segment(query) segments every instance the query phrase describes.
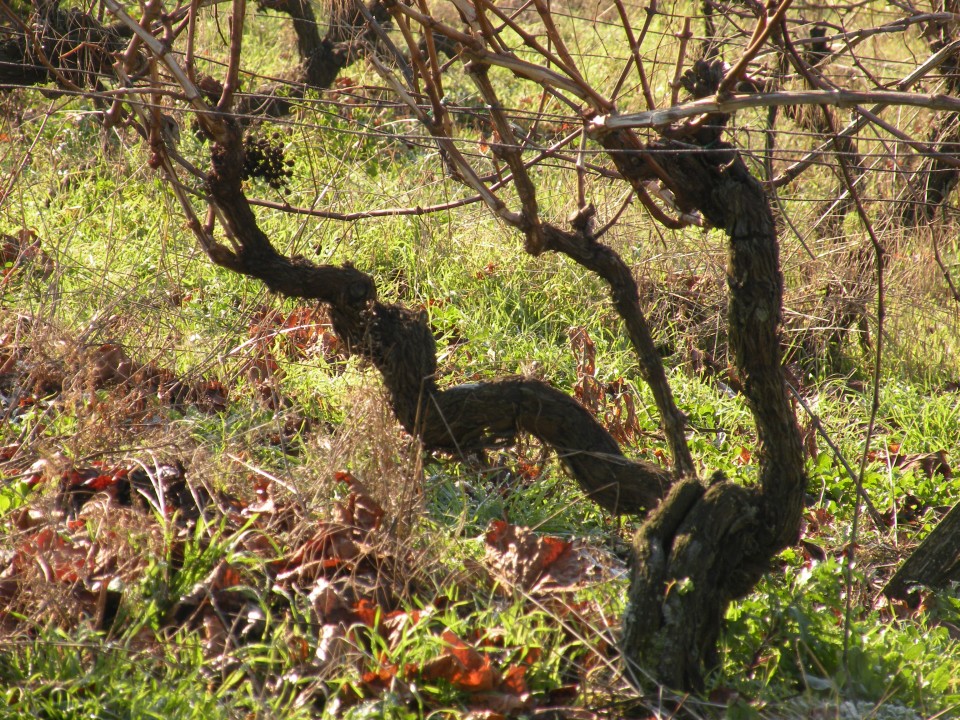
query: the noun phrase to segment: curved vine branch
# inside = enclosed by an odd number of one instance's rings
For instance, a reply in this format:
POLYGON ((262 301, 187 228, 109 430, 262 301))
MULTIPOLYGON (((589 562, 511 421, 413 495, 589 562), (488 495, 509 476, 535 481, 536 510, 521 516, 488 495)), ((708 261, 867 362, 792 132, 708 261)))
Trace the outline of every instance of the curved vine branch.
POLYGON ((440 389, 436 383, 435 341, 423 314, 378 301, 372 278, 350 266, 319 266, 301 258, 288 259, 277 252, 259 226, 242 189, 243 145, 239 127, 229 122, 225 139, 214 147, 207 185, 234 248, 217 245, 210 254, 212 260, 225 268, 263 281, 272 291, 289 296, 317 300, 329 304, 334 329, 353 351, 367 359, 381 372, 395 416, 407 431, 419 438, 428 449, 466 453, 509 442, 520 432, 530 433, 555 449, 566 467, 590 498, 613 513, 636 513, 654 507, 672 483, 671 473, 653 463, 625 458, 612 436, 574 399, 535 379, 517 378, 440 389))

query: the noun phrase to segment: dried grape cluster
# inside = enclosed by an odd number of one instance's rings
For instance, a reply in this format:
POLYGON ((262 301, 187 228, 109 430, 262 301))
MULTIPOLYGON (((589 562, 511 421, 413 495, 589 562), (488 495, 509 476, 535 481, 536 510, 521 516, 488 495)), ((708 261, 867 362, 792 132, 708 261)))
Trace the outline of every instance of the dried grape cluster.
POLYGON ((277 190, 281 190, 285 188, 289 179, 293 176, 292 167, 295 161, 285 158, 284 147, 280 133, 274 133, 271 138, 257 138, 248 136, 244 138, 245 159, 243 173, 243 179, 258 177, 266 181, 269 186, 277 190))

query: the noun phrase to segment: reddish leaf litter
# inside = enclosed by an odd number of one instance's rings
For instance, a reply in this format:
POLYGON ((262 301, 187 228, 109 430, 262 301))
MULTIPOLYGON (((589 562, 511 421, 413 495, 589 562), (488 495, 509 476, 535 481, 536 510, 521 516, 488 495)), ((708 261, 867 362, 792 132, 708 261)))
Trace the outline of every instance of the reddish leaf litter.
POLYGON ((924 453, 905 453, 900 443, 892 442, 885 448, 878 450, 871 450, 868 456, 869 460, 883 463, 891 467, 896 467, 904 471, 915 471, 929 478, 939 474, 946 480, 950 480, 952 476, 952 469, 947 459, 946 450, 924 453))
MULTIPOLYGON (((918 531, 923 527, 936 525, 950 510, 952 506, 931 506, 913 493, 900 493, 891 506, 880 514, 880 520, 890 531, 889 539, 896 543, 870 543, 865 546, 844 544, 837 547, 837 539, 846 535, 848 529, 846 522, 839 522, 834 514, 824 507, 808 509, 803 515, 799 548, 802 552, 805 565, 809 566, 827 559, 829 554, 841 561, 854 552, 862 566, 874 568, 872 582, 875 587, 882 587, 889 579, 904 558, 909 556, 917 545, 918 531)), ((946 451, 915 453, 906 452, 900 443, 890 441, 886 446, 869 452, 868 459, 905 472, 914 472, 931 480, 940 475, 947 481, 953 476, 946 451)), ((932 609, 930 603, 936 603, 936 592, 925 592, 916 594, 916 601, 908 602, 901 599, 889 599, 882 593, 864 597, 862 602, 872 605, 886 620, 916 618, 932 609)))
POLYGON ((41 248, 41 241, 34 229, 22 228, 14 234, 0 234, 0 270, 2 274, 0 281, 0 286, 6 285, 13 280, 23 277, 25 273, 37 276, 45 280, 51 276, 55 268, 54 260, 41 248))
POLYGON ((275 349, 291 360, 304 359, 318 355, 331 361, 344 359, 340 341, 333 331, 329 313, 325 307, 298 307, 287 314, 264 307, 254 313, 248 328, 248 334, 255 347, 265 352, 275 349))
POLYGON ((385 692, 414 706, 443 707, 453 691, 474 718, 507 718, 574 704, 585 674, 610 661, 612 632, 597 604, 574 599, 576 591, 624 572, 623 565, 602 557, 583 543, 541 536, 526 528, 495 521, 486 535, 486 560, 473 585, 482 595, 485 578, 518 601, 531 600, 531 608, 548 609, 570 634, 571 647, 582 647, 583 636, 596 645, 592 653, 571 655, 562 679, 536 679, 543 650, 537 646, 511 646, 499 626, 454 631, 443 620, 448 601, 408 547, 391 539, 385 529, 385 511, 357 477, 344 471, 332 478, 341 498, 329 506, 326 520, 308 516, 295 497, 261 475, 252 476, 246 497, 209 494, 202 483, 189 479, 183 463, 134 462, 64 467, 40 460, 21 479, 27 494, 25 503, 0 514, 7 543, 0 547, 0 634, 30 636, 51 622, 67 628, 82 625, 113 635, 124 631, 124 607, 143 603, 144 584, 162 568, 164 587, 173 587, 180 571, 197 572, 197 556, 228 543, 232 551, 212 552, 205 576, 168 599, 147 595, 158 604, 160 632, 141 630, 136 639, 139 646, 155 646, 165 634, 185 629, 201 639, 210 666, 228 674, 249 669, 242 659, 245 644, 269 642, 270 632, 286 632, 284 672, 270 675, 268 691, 300 693, 300 701, 323 704, 333 715, 359 703, 374 702, 385 692), (413 632, 422 654, 415 660, 404 660, 404 648, 413 632), (213 523, 198 527, 202 516, 213 523))
POLYGON ((617 574, 622 568, 612 568, 610 559, 600 557, 597 550, 584 543, 537 535, 530 529, 509 524, 503 521, 493 521, 485 537, 486 550, 485 561, 499 587, 510 595, 517 590, 538 595, 573 592, 617 574))
POLYGON ((50 461, 40 460, 19 478, 26 502, 0 515, 6 542, 0 549, 0 628, 30 633, 49 622, 65 625, 83 622, 98 630, 109 630, 120 605, 124 587, 140 578, 150 559, 164 552, 164 531, 155 519, 159 513, 182 522, 199 517, 197 500, 206 501, 205 496, 188 488, 182 464, 135 464, 111 466, 102 463, 56 471, 50 461))
POLYGON ((635 397, 638 395, 632 385, 621 377, 609 382, 602 382, 596 378, 596 346, 584 326, 571 327, 568 333, 576 363, 577 380, 574 386, 574 397, 599 420, 619 443, 636 445, 643 434, 643 430, 638 419, 635 397))
POLYGON ((338 338, 333 331, 328 312, 324 307, 298 307, 286 315, 278 310, 262 307, 254 313, 248 328, 249 340, 233 352, 244 351, 246 358, 244 369, 247 378, 257 391, 258 399, 267 407, 274 410, 291 405, 290 401, 281 394, 279 384, 284 374, 276 353, 279 353, 289 361, 297 361, 320 357, 330 364, 335 373, 341 370, 346 355, 338 338))
POLYGON ((411 663, 402 668, 389 664, 382 664, 380 668, 363 674, 362 687, 369 692, 392 690, 410 693, 415 685, 431 686, 441 682, 463 693, 465 704, 477 714, 489 718, 505 718, 538 706, 538 699, 530 692, 525 676, 537 653, 530 653, 519 662, 510 664, 501 670, 496 664, 494 653, 479 650, 448 629, 439 633, 443 646, 438 656, 421 664, 411 663))
MULTIPOLYGON (((74 340, 58 336, 53 328, 39 326, 37 322, 22 316, 0 315, 0 410, 14 423, 24 414, 36 408, 49 411, 43 414, 51 418, 64 402, 64 393, 71 392, 71 403, 82 401, 85 418, 98 413, 104 416, 142 421, 160 407, 180 409, 189 406, 205 412, 222 412, 227 406, 228 391, 218 380, 183 378, 153 362, 140 363, 132 359, 123 347, 115 343, 105 343, 91 347, 73 345, 74 340), (98 390, 108 391, 108 396, 95 395, 98 390), (47 342, 37 341, 45 337, 52 338, 47 342)), ((35 435, 46 428, 42 422, 35 435)))
MULTIPOLYGON (((939 475, 945 480, 952 479, 952 468, 948 460, 947 452, 943 450, 932 452, 914 453, 906 452, 899 442, 889 442, 884 448, 871 450, 868 454, 868 459, 885 465, 889 468, 897 468, 902 472, 912 472, 917 475, 932 479, 939 475)), ((908 493, 898 495, 894 504, 881 515, 888 527, 897 528, 903 526, 912 533, 931 509, 938 516, 944 515, 949 508, 945 507, 932 508, 915 495, 908 493)))
MULTIPOLYGON (((308 657, 306 652, 296 676, 324 678, 353 666, 360 680, 340 688, 327 709, 335 714, 360 703, 371 702, 387 692, 400 701, 428 704, 434 688, 448 687, 460 693, 461 702, 479 717, 504 718, 574 700, 578 685, 571 684, 533 693, 526 677, 539 658, 540 648, 504 648, 500 629, 486 627, 476 638, 465 637, 444 626, 439 611, 446 599, 418 603, 421 609, 411 610, 401 601, 396 589, 411 585, 414 558, 392 552, 383 541, 384 510, 351 473, 337 473, 335 479, 347 487, 347 495, 335 505, 334 519, 314 524, 312 533, 267 566, 274 590, 309 598, 317 631, 314 652, 308 657), (423 661, 401 662, 393 656, 412 631, 439 639, 437 656, 423 661)), ((496 522, 488 535, 488 565, 499 583, 503 568, 519 568, 532 593, 571 592, 584 586, 586 577, 597 570, 577 544, 552 538, 537 538, 530 530, 496 522)), ((574 622, 589 614, 586 606, 570 603, 569 622, 574 622)), ((419 598, 423 589, 413 588, 419 598)))

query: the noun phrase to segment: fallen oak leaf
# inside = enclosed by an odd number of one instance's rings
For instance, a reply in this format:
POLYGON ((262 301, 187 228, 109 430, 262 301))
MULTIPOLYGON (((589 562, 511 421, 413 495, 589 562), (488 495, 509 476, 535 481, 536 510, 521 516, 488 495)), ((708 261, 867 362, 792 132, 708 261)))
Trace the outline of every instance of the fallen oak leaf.
POLYGON ((397 665, 391 664, 381 664, 376 670, 364 672, 360 678, 365 690, 369 691, 374 695, 378 695, 382 692, 388 690, 391 686, 397 675, 399 669, 397 665))
POLYGON ((354 604, 353 611, 358 621, 371 628, 377 628, 380 624, 383 618, 381 608, 368 599, 364 598, 354 604))
POLYGON ((337 471, 334 476, 335 481, 343 483, 349 487, 351 491, 344 503, 337 503, 336 508, 340 521, 346 525, 353 526, 366 533, 371 532, 379 528, 385 512, 381 505, 371 496, 362 482, 351 473, 347 471, 337 471))
POLYGON ((0 267, 5 266, 4 274, 23 266, 29 265, 32 271, 39 275, 43 279, 47 279, 52 273, 54 269, 54 261, 41 247, 40 239, 34 229, 22 228, 14 235, 4 234, 0 235, 0 267))
POLYGON ((342 614, 346 607, 346 603, 339 589, 326 578, 320 577, 316 581, 308 597, 309 601, 322 622, 327 622, 335 613, 342 614))
POLYGON ((738 455, 734 458, 733 463, 738 466, 745 466, 751 463, 752 455, 749 449, 745 447, 741 447, 738 455))
POLYGON ((909 493, 897 499, 893 506, 882 514, 883 522, 889 527, 896 525, 917 524, 928 507, 919 497, 909 493))
POLYGON ((336 471, 334 474, 334 478, 336 482, 341 482, 354 490, 363 491, 363 487, 359 480, 349 471, 336 471))
POLYGON ((82 547, 65 538, 48 526, 31 536, 17 548, 14 554, 12 566, 15 573, 23 572, 31 561, 39 566, 47 582, 74 583, 80 580, 82 574, 92 570, 89 547, 82 547))
POLYGON ((531 698, 529 694, 522 696, 507 692, 500 692, 493 691, 475 693, 468 698, 468 705, 479 709, 467 717, 480 717, 489 719, 498 718, 505 718, 532 707, 531 698))
POLYGON ((90 364, 89 377, 94 388, 99 389, 109 384, 123 382, 131 378, 138 369, 122 347, 112 343, 106 343, 91 351, 89 359, 90 364))
POLYGON ((529 691, 525 678, 528 665, 523 664, 521 665, 513 665, 509 667, 503 677, 501 684, 501 689, 508 691, 517 696, 527 695, 529 691))

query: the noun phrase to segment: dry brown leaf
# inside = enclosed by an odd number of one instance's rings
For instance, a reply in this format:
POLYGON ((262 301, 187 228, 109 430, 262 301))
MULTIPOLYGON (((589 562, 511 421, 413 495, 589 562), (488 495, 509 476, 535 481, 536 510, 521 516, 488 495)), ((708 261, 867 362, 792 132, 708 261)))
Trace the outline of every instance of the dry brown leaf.
POLYGON ((137 370, 132 360, 120 346, 110 343, 102 345, 90 353, 89 362, 89 377, 95 388, 100 388, 108 384, 123 382, 129 379, 137 370))
POLYGON ((919 468, 926 477, 931 478, 935 475, 939 474, 946 480, 952 479, 952 469, 947 460, 946 453, 943 449, 936 452, 897 456, 902 459, 899 465, 903 471, 919 468))
POLYGON ((529 529, 509 524, 503 521, 494 521, 486 535, 486 561, 500 581, 511 587, 534 592, 543 592, 574 589, 596 568, 596 563, 585 548, 577 547, 571 542, 548 536, 539 536, 529 529))
POLYGON ((351 537, 352 529, 337 523, 320 522, 314 536, 298 547, 289 557, 275 562, 272 567, 277 573, 277 580, 281 581, 296 577, 303 581, 311 581, 322 575, 325 569, 337 567, 356 558, 360 553, 360 549, 351 537))
POLYGON ((488 692, 499 686, 501 679, 500 674, 492 665, 488 655, 482 654, 448 630, 441 636, 447 645, 443 655, 423 665, 420 672, 422 677, 428 680, 444 680, 460 690, 472 692, 488 692))
POLYGON ((340 521, 347 525, 353 526, 365 533, 369 533, 379 528, 385 512, 381 506, 371 497, 363 493, 353 492, 348 497, 345 503, 337 503, 337 509, 340 521))

